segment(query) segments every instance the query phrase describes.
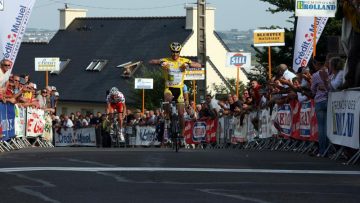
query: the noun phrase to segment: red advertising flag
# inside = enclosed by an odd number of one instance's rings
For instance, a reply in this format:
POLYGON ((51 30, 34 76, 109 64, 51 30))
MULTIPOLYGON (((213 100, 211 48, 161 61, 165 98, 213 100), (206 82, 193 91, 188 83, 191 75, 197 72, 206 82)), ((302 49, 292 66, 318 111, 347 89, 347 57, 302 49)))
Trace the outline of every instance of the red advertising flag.
POLYGON ((297 101, 299 100, 294 99, 289 102, 291 109, 292 118, 291 133, 291 137, 295 139, 301 140, 302 138, 300 135, 300 103, 297 101))
POLYGON ((216 142, 216 135, 218 123, 218 119, 214 119, 216 120, 196 121, 186 121, 185 124, 184 132, 185 142, 188 144, 212 143, 216 142))

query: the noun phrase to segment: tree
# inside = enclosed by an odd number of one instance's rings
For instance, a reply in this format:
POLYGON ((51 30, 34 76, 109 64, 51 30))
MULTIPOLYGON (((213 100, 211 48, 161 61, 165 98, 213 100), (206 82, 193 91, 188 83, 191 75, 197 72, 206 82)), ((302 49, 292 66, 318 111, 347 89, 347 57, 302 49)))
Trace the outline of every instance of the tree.
MULTIPOLYGON (((164 78, 162 73, 159 69, 155 68, 155 69, 146 68, 142 68, 141 75, 142 78, 153 78, 154 83, 153 85, 153 89, 151 89, 145 90, 145 108, 148 109, 155 109, 160 107, 160 103, 163 98, 163 92, 165 87, 165 83, 164 78)), ((140 108, 141 107, 143 90, 141 89, 134 89, 134 95, 137 95, 132 99, 134 99, 136 104, 140 104, 140 108)), ((134 80, 131 81, 134 87, 134 80)))
MULTIPOLYGON (((276 67, 276 65, 284 63, 292 67, 292 62, 294 46, 295 35, 296 31, 297 17, 295 17, 295 0, 259 0, 265 2, 266 2, 272 5, 274 7, 269 7, 266 11, 270 12, 273 14, 281 12, 289 12, 293 13, 287 21, 293 23, 293 28, 289 29, 285 28, 285 46, 281 47, 273 47, 271 55, 272 55, 272 67, 276 67)), ((317 45, 317 53, 326 53, 327 47, 327 40, 326 36, 341 36, 341 19, 338 17, 334 18, 329 18, 329 19, 321 37, 317 45)), ((266 68, 265 74, 268 74, 268 49, 262 48, 253 47, 257 54, 256 53, 257 62, 262 66, 266 68)), ((267 29, 281 28, 278 26, 274 25, 267 29)), ((272 74, 276 74, 276 68, 272 68, 272 74)))
MULTIPOLYGON (((237 92, 232 92, 228 87, 223 84, 217 85, 214 83, 211 84, 213 90, 215 91, 214 93, 209 90, 210 94, 221 95, 229 94, 229 93, 233 94, 237 92)), ((236 89, 236 79, 234 78, 227 78, 227 80, 231 86, 232 86, 235 91, 236 89)), ((241 94, 244 90, 246 88, 245 84, 241 81, 239 81, 239 94, 241 94)))

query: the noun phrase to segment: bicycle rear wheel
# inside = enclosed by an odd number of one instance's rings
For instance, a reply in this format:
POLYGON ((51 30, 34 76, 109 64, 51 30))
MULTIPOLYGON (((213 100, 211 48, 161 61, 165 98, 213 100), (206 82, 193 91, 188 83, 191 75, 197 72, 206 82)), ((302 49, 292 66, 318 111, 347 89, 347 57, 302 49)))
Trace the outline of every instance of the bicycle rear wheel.
POLYGON ((173 148, 174 148, 176 152, 178 152, 180 147, 179 144, 179 129, 180 131, 179 124, 179 120, 177 115, 172 115, 171 120, 171 131, 173 143, 173 148))

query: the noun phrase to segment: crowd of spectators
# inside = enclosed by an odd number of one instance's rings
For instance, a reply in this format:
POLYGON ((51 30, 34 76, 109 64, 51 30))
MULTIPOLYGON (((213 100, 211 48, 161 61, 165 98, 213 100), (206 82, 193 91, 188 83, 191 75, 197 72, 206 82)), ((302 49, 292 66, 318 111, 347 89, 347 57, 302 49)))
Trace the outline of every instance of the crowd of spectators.
MULTIPOLYGON (((328 144, 326 133, 326 125, 327 99, 329 91, 337 91, 343 89, 345 60, 340 57, 333 54, 328 54, 327 56, 319 55, 312 59, 309 67, 300 67, 296 72, 291 70, 286 64, 281 64, 276 67, 277 74, 270 80, 263 84, 256 80, 252 80, 239 97, 235 94, 228 94, 226 98, 218 100, 209 94, 197 104, 192 101, 187 101, 184 114, 185 120, 201 120, 214 119, 225 115, 230 116, 240 117, 240 125, 242 125, 245 115, 252 111, 256 111, 262 108, 268 108, 272 109, 275 104, 280 105, 296 100, 302 102, 307 100, 314 99, 319 133, 319 154, 323 154, 328 144)), ((95 115, 91 114, 83 115, 79 112, 64 115, 56 116, 56 105, 59 95, 55 87, 51 86, 42 89, 38 89, 36 85, 30 79, 29 75, 10 75, 9 80, 4 83, 0 90, 1 98, 4 103, 8 102, 26 107, 29 106, 36 108, 40 108, 50 112, 52 116, 54 126, 67 128, 72 127, 77 128, 95 126, 98 130, 107 119, 105 115, 100 112, 95 115)), ((161 109, 147 110, 143 113, 138 109, 132 110, 127 108, 127 115, 125 122, 127 126, 142 125, 155 125, 161 130, 161 126, 164 120, 164 113, 161 109)), ((1 79, 11 65, 11 62, 7 60, 1 60, 1 79)), ((254 124, 255 128, 257 128, 255 117, 254 124)))
POLYGON ((4 59, 0 62, 1 66, 0 75, 0 94, 1 102, 5 103, 9 103, 16 104, 21 107, 29 107, 42 109, 49 112, 51 114, 56 114, 56 110, 57 102, 59 98, 59 94, 55 86, 48 86, 42 89, 38 88, 36 84, 32 82, 28 74, 17 75, 12 73, 7 80, 6 75, 10 69, 12 65, 11 61, 4 59))
MULTIPOLYGON (((209 94, 197 104, 192 101, 188 101, 185 109, 184 120, 205 120, 218 118, 222 116, 231 116, 240 117, 240 125, 243 125, 243 120, 248 113, 259 110, 263 108, 273 108, 275 104, 280 105, 296 100, 301 102, 314 99, 319 129, 319 154, 324 153, 328 143, 326 135, 326 124, 327 96, 330 91, 335 91, 340 90, 343 83, 344 71, 345 62, 342 58, 333 54, 329 54, 326 56, 319 55, 312 59, 311 67, 302 67, 294 73, 286 64, 281 64, 276 67, 277 73, 273 78, 264 84, 260 84, 257 80, 250 81, 248 88, 241 92, 239 97, 235 94, 228 94, 226 98, 218 100, 209 94)), ((157 126, 158 130, 163 131, 162 125, 165 117, 162 109, 146 110, 142 113, 139 109, 132 110, 127 108, 127 115, 125 119, 126 126, 145 125, 157 126)), ((91 114, 87 115, 82 115, 78 111, 76 114, 62 115, 59 119, 64 127, 77 127, 97 126, 106 121, 106 115, 99 113, 95 116, 91 114), (95 123, 93 119, 97 119, 95 123)), ((253 123, 256 130, 258 128, 257 124, 258 118, 254 118, 253 123)), ((162 140, 161 136, 158 140, 162 140)))

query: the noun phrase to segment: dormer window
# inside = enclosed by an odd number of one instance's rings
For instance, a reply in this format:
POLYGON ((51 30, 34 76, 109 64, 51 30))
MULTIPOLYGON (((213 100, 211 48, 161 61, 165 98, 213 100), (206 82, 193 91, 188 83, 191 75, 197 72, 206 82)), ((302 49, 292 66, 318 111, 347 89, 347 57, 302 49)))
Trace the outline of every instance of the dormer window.
POLYGON ((91 63, 87 66, 86 71, 95 71, 99 72, 104 68, 108 61, 109 60, 101 59, 93 59, 95 60, 91 61, 91 63))

